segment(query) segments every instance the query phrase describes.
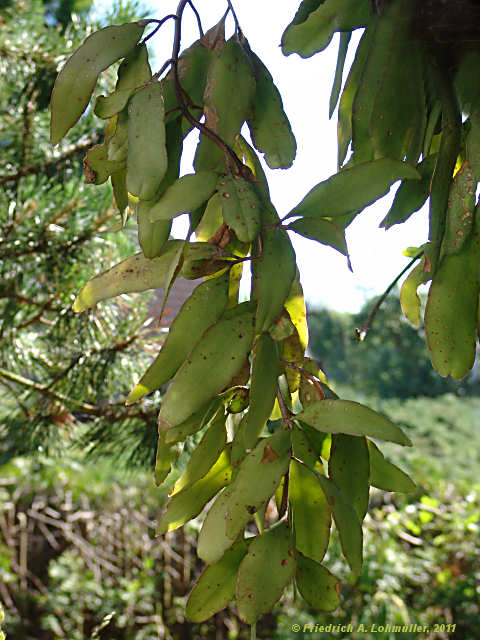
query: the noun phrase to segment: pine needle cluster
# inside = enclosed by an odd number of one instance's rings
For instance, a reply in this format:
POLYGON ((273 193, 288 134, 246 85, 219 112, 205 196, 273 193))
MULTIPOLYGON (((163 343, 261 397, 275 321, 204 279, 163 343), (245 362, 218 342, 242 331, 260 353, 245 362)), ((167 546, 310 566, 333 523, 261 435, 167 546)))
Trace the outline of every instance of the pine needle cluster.
MULTIPOLYGON (((103 304, 89 313, 77 315, 71 309, 77 290, 102 266, 107 268, 135 250, 137 240, 113 205, 110 186, 98 188, 86 184, 81 169, 85 150, 102 135, 91 113, 87 113, 76 126, 68 141, 52 149, 48 139, 50 94, 59 67, 91 31, 100 27, 88 13, 88 3, 57 2, 55 11, 48 3, 12 0, 0 13, 0 376, 0 464, 15 456, 38 452, 63 454, 67 447, 91 455, 110 455, 128 465, 152 466, 155 449, 157 398, 148 399, 142 404, 126 409, 123 400, 163 339, 155 318, 148 316, 149 299, 132 297, 103 304)), ((122 20, 142 17, 136 5, 118 6, 122 20)), ((101 89, 108 89, 114 81, 114 72, 104 74, 101 89)))

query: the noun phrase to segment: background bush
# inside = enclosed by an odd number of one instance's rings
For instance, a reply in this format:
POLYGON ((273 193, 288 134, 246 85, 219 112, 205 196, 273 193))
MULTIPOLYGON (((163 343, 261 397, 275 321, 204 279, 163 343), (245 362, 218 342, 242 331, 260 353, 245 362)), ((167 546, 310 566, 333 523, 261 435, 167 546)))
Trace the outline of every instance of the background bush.
MULTIPOLYGON (((162 539, 154 538, 155 525, 168 489, 154 489, 150 474, 119 472, 110 464, 90 467, 73 460, 63 463, 46 459, 42 462, 19 458, 0 470, 0 596, 7 610, 6 631, 15 640, 62 638, 85 640, 96 637, 120 640, 168 638, 247 638, 249 632, 237 619, 233 610, 223 612, 204 625, 193 625, 184 621, 182 612, 189 583, 202 569, 195 557, 195 526, 184 533, 172 532, 162 539), (95 637, 94 631, 102 622, 106 625, 95 637), (26 543, 26 565, 21 565, 26 543)), ((337 541, 325 564, 342 578, 342 603, 338 610, 326 616, 307 609, 290 594, 259 626, 258 637, 289 640, 300 636, 291 631, 291 624, 384 624, 457 624, 454 637, 476 640, 480 615, 480 561, 477 553, 480 530, 479 439, 480 398, 461 399, 450 395, 434 399, 427 398, 381 401, 381 409, 392 418, 399 420, 417 445, 417 455, 404 448, 401 466, 410 472, 419 486, 416 494, 405 496, 373 491, 365 527, 365 567, 359 582, 352 586, 337 541), (459 437, 451 437, 453 424, 459 437)), ((420 636, 376 633, 348 636, 354 638, 407 638, 420 636)), ((451 638, 446 632, 427 637, 451 638)))

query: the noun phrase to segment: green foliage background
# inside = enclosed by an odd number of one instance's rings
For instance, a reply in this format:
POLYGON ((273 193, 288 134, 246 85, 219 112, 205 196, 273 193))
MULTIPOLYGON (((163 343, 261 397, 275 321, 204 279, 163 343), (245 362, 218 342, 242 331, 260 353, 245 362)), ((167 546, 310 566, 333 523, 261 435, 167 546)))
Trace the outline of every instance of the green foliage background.
POLYGON ((356 330, 364 325, 378 298, 369 299, 358 313, 343 313, 326 309, 311 309, 308 318, 311 335, 310 348, 313 356, 319 361, 329 379, 353 387, 359 392, 368 395, 377 395, 384 398, 406 398, 422 396, 433 397, 447 393, 453 393, 460 396, 480 393, 480 384, 477 366, 461 381, 440 377, 432 367, 425 341, 423 327, 416 329, 402 314, 398 293, 392 293, 382 304, 375 317, 365 340, 361 342, 356 338, 356 330))
MULTIPOLYGON (((0 511, 7 515, 14 504, 18 514, 32 509, 43 514, 46 505, 57 512, 57 524, 77 514, 77 522, 82 523, 81 511, 89 517, 89 531, 83 535, 93 551, 93 556, 71 541, 48 561, 48 576, 39 575, 46 588, 42 593, 34 583, 24 592, 18 570, 12 563, 12 547, 0 544, 0 580, 24 615, 7 606, 6 630, 9 638, 23 639, 31 625, 35 625, 35 640, 66 637, 76 640, 90 640, 94 627, 108 621, 99 637, 134 640, 157 637, 158 629, 163 627, 167 638, 218 638, 247 638, 249 633, 231 610, 200 626, 182 620, 186 586, 183 571, 194 577, 201 569, 194 556, 194 535, 199 524, 195 522, 184 535, 170 533, 166 541, 174 556, 164 555, 161 542, 153 538, 154 529, 143 524, 157 518, 167 493, 152 489, 150 475, 119 474, 111 465, 86 466, 73 460, 62 462, 39 458, 36 463, 20 458, 1 469, 0 511), (123 571, 120 579, 100 563, 106 557, 123 571), (177 595, 169 601, 169 583, 177 595), (63 509, 68 495, 71 503, 68 512, 63 509), (35 611, 35 618, 30 618, 26 611, 35 611)), ((292 624, 378 624, 457 624, 454 637, 475 640, 480 608, 478 586, 480 575, 477 542, 480 531, 480 487, 476 482, 480 468, 479 398, 459 399, 449 395, 434 399, 420 398, 405 402, 393 400, 381 401, 377 407, 402 424, 418 443, 418 455, 407 455, 398 463, 410 471, 418 485, 418 492, 407 497, 375 491, 371 494, 369 514, 365 522, 365 566, 358 584, 351 585, 337 540, 329 552, 326 564, 342 578, 342 605, 328 616, 298 605, 291 590, 271 615, 258 624, 258 637, 288 640, 299 636, 291 631, 292 624)), ((348 635, 352 638, 421 638, 418 634, 367 634, 348 635)), ((43 535, 42 552, 48 560, 49 541, 43 535)), ((59 533, 54 521, 47 528, 51 536, 59 533)))
MULTIPOLYGON (((161 338, 153 319, 147 317, 149 298, 124 300, 80 316, 72 312, 72 300, 84 282, 94 275, 97 263, 109 265, 128 255, 136 245, 135 233, 115 233, 122 223, 112 206, 112 190, 107 186, 95 188, 85 183, 81 165, 85 151, 101 133, 90 111, 77 125, 70 140, 53 150, 49 142, 49 98, 59 64, 98 26, 82 14, 66 25, 56 25, 50 5, 30 1, 14 3, 2 11, 0 38, 0 146, 2 150, 0 216, 0 391, 4 412, 1 427, 0 462, 6 462, 11 456, 36 452, 59 453, 68 445, 92 453, 116 454, 128 464, 153 465, 155 448, 157 399, 153 398, 142 410, 127 411, 122 400, 131 388, 140 363, 149 361, 149 354, 161 338)), ((140 14, 137 6, 118 5, 121 20, 140 14)), ((112 85, 113 75, 106 73, 99 90, 112 85)), ((61 12, 72 3, 56 3, 52 7, 61 12)))

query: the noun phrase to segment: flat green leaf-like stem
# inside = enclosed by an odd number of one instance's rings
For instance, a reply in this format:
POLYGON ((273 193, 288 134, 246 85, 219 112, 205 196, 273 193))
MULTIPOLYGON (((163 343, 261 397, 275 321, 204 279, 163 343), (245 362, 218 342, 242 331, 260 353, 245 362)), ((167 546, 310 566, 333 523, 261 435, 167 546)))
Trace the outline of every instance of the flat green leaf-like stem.
POLYGON ((298 23, 298 14, 292 23, 287 28, 282 37, 282 44, 283 52, 288 55, 294 52, 305 58, 309 57, 325 48, 329 43, 335 31, 350 31, 366 25, 369 20, 370 9, 368 0, 327 0, 319 5, 315 10, 311 11, 306 19, 298 23))
POLYGON ((339 535, 343 554, 355 576, 361 575, 363 560, 363 536, 361 524, 353 506, 343 491, 340 490, 331 480, 320 473, 315 471, 318 480, 325 494, 325 496, 332 510, 333 516, 339 535))
POLYGON ((333 434, 329 462, 329 476, 342 491, 347 495, 357 514, 360 522, 362 522, 368 509, 369 493, 369 478, 370 474, 369 451, 367 445, 366 438, 342 434, 333 434))
POLYGON ((166 443, 165 434, 164 432, 160 432, 158 437, 156 457, 155 470, 154 474, 155 478, 155 482, 158 487, 163 482, 171 470, 172 465, 178 458, 184 446, 178 443, 166 443))
POLYGON ((289 528, 286 522, 282 522, 258 537, 251 543, 247 554, 240 565, 236 592, 239 617, 249 624, 254 624, 263 613, 267 613, 280 598, 285 587, 289 583, 295 572, 296 564, 293 549, 293 539, 289 528))
POLYGON ((198 515, 204 507, 223 487, 227 485, 231 478, 232 468, 230 464, 230 453, 229 449, 225 449, 207 475, 191 486, 176 494, 169 500, 160 518, 158 525, 157 534, 161 535, 171 530, 177 529, 198 515))
POLYGON ((287 168, 291 166, 296 154, 296 141, 291 129, 289 121, 283 109, 282 99, 270 73, 258 56, 249 49, 249 55, 254 67, 256 82, 256 91, 251 115, 247 121, 255 147, 259 151, 264 153, 265 160, 270 168, 287 168))
POLYGON ((211 564, 219 561, 222 556, 234 543, 235 539, 227 536, 226 531, 226 522, 227 510, 230 497, 230 488, 228 487, 221 491, 217 496, 214 502, 208 512, 199 535, 197 545, 197 555, 205 562, 211 564))
POLYGON ((223 219, 228 226, 235 231, 236 235, 241 242, 249 243, 256 238, 260 230, 260 204, 255 191, 247 180, 240 176, 229 174, 220 176, 217 186, 217 189, 221 196, 223 219))
MULTIPOLYGON (((318 562, 323 560, 329 543, 331 522, 331 508, 319 484, 315 474, 306 466, 293 460, 290 467, 289 495, 296 540, 296 549, 301 552, 307 557, 318 562)), ((295 449, 295 455, 299 455, 295 449)))
POLYGON ((168 163, 166 144, 166 134, 164 118, 165 112, 161 85, 156 81, 138 90, 129 101, 127 131, 128 139, 126 184, 128 191, 142 200, 150 200, 154 198, 167 171, 168 163))
POLYGON ((81 312, 96 305, 100 301, 106 300, 120 295, 139 292, 164 286, 165 280, 171 260, 181 241, 177 240, 167 242, 161 256, 154 259, 146 259, 142 252, 127 258, 110 269, 92 278, 81 290, 75 300, 73 307, 74 312, 81 312))
POLYGON ((391 185, 397 180, 420 178, 420 174, 411 166, 403 162, 386 158, 362 163, 342 170, 328 179, 315 186, 305 197, 286 217, 301 216, 315 218, 329 217, 333 218, 343 216, 354 212, 358 212, 387 193, 391 185))
POLYGON ((285 302, 289 295, 292 284, 296 275, 296 257, 290 239, 285 231, 277 229, 272 233, 268 234, 264 242, 261 257, 252 265, 254 295, 258 301, 256 320, 256 332, 260 333, 268 330, 273 322, 281 313, 285 302))
POLYGON ((339 595, 337 590, 339 581, 334 575, 323 566, 298 552, 296 553, 297 567, 295 581, 297 588, 302 596, 310 606, 319 611, 334 611, 340 603, 339 595))
POLYGON ((245 427, 243 431, 243 442, 246 450, 254 447, 274 406, 277 389, 277 379, 280 374, 277 345, 269 334, 262 334, 258 339, 253 360, 251 380, 250 401, 245 427))
POLYGON ((51 100, 51 141, 53 145, 57 144, 71 127, 76 123, 86 108, 90 99, 100 73, 121 58, 125 57, 135 46, 143 33, 145 24, 141 22, 124 24, 119 26, 109 26, 90 35, 69 59, 60 72, 55 82, 51 100))
POLYGON ((144 396, 159 388, 169 380, 183 363, 189 353, 205 331, 217 321, 227 305, 228 299, 228 272, 217 278, 208 280, 200 284, 182 306, 171 326, 167 337, 157 357, 128 396, 125 404, 130 405, 144 396))
POLYGON ((369 453, 370 465, 370 481, 371 485, 380 489, 387 491, 394 491, 407 493, 414 492, 417 488, 415 484, 407 474, 395 465, 386 460, 378 447, 371 441, 367 439, 369 453))
POLYGON ((194 622, 201 622, 209 618, 226 607, 235 594, 237 579, 238 568, 248 549, 248 542, 240 539, 232 548, 227 551, 217 563, 206 568, 200 576, 189 597, 186 606, 186 618, 194 622))
POLYGON ((158 220, 169 220, 185 212, 192 212, 209 199, 213 194, 215 190, 217 179, 217 174, 212 171, 200 171, 194 174, 188 174, 175 181, 165 192, 157 203, 150 209, 150 219, 153 223, 158 220))
POLYGON ((425 332, 433 366, 439 375, 445 377, 449 375, 456 379, 464 378, 475 362, 479 284, 478 267, 480 255, 480 246, 475 237, 460 253, 445 255, 436 273, 429 291, 425 313, 425 332))
POLYGON ((241 369, 250 350, 254 335, 253 314, 248 311, 242 313, 243 309, 237 306, 233 317, 221 319, 207 330, 175 375, 165 395, 159 416, 159 424, 165 424, 169 428, 178 425, 194 413, 211 398, 222 391, 241 369))
POLYGON ((411 446, 411 441, 398 427, 385 417, 369 408, 356 402, 338 399, 340 400, 325 400, 314 402, 295 417, 320 431, 328 433, 342 433, 357 436, 368 436, 403 445, 411 446))
POLYGON ((222 406, 217 415, 212 421, 197 447, 192 453, 185 471, 175 484, 172 495, 176 494, 187 487, 192 485, 206 475, 210 469, 215 463, 225 446, 226 442, 226 434, 225 423, 226 417, 222 406))
POLYGON ((288 467, 290 459, 290 435, 288 431, 281 431, 268 438, 262 439, 257 445, 254 450, 245 457, 240 466, 236 477, 229 490, 230 496, 226 518, 226 534, 234 540, 256 511, 266 504, 277 488, 288 467))
POLYGON ((320 218, 300 218, 288 225, 288 229, 296 232, 304 237, 315 240, 325 245, 330 246, 346 256, 348 255, 348 251, 345 236, 345 230, 339 227, 329 220, 320 218))

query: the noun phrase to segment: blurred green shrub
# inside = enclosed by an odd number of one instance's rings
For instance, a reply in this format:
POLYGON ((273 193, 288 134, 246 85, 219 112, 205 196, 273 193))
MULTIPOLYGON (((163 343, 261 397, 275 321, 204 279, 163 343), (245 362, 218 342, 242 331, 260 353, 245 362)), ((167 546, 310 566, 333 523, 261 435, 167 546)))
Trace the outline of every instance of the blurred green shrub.
MULTIPOLYGON (((408 638, 461 638, 465 640, 477 640, 480 615, 480 560, 478 554, 478 542, 480 531, 480 485, 463 494, 452 485, 437 481, 436 487, 428 495, 422 493, 407 499, 376 492, 371 498, 370 512, 365 521, 365 565, 363 573, 357 584, 343 586, 341 608, 329 615, 320 615, 314 611, 297 613, 292 603, 285 607, 280 614, 279 631, 275 638, 285 640, 299 636, 289 630, 294 622, 301 624, 352 624, 355 630, 361 623, 368 630, 374 625, 426 625, 433 631, 428 635, 412 632, 354 632, 345 636, 353 640, 368 639, 388 640, 408 638), (443 631, 433 633, 434 625, 456 625, 454 634, 443 631)), ((326 563, 339 575, 346 574, 340 558, 340 550, 338 545, 326 563)))
POLYGON ((480 385, 477 366, 464 380, 455 381, 450 378, 441 378, 432 368, 422 328, 417 329, 403 317, 398 294, 389 295, 377 312, 365 340, 360 343, 356 338, 355 329, 363 326, 378 299, 374 298, 367 301, 359 313, 342 313, 326 309, 310 309, 308 319, 311 336, 310 347, 313 356, 319 360, 327 376, 333 381, 351 386, 363 393, 387 398, 404 398, 422 396, 434 397, 450 392, 460 395, 480 393, 480 385))
MULTIPOLYGON (((111 466, 84 468, 74 462, 35 464, 20 458, 0 470, 0 595, 7 612, 5 628, 9 640, 51 640, 64 637, 70 640, 153 640, 160 637, 172 640, 187 638, 202 640, 248 638, 249 631, 238 620, 233 609, 228 609, 201 626, 188 623, 183 619, 183 607, 189 585, 202 568, 195 556, 195 531, 171 532, 163 539, 155 539, 155 522, 166 496, 164 491, 153 488, 150 476, 119 475, 111 466)), ((291 640, 300 636, 291 631, 292 624, 363 624, 367 630, 373 624, 457 625, 454 637, 477 640, 480 615, 480 559, 477 552, 480 529, 480 486, 442 481, 446 465, 440 472, 415 473, 419 489, 415 495, 401 496, 375 491, 370 499, 370 512, 365 522, 365 569, 357 584, 350 585, 337 540, 325 562, 341 579, 342 606, 331 614, 322 615, 299 604, 292 594, 278 605, 273 615, 261 619, 257 636, 276 640, 291 640)), ((348 634, 347 638, 367 640, 423 637, 415 633, 375 633, 348 634)), ((440 632, 429 637, 442 639, 453 636, 440 632)), ((471 477, 478 477, 478 465, 470 467, 471 477)))

